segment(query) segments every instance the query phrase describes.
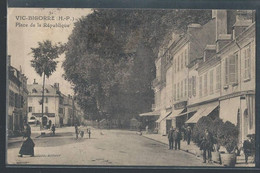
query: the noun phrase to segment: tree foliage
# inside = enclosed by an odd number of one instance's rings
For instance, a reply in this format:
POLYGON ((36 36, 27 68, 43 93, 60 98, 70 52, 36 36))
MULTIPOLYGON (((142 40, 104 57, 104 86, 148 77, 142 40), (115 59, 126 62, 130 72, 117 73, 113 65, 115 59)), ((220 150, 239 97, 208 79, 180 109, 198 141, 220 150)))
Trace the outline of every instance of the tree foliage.
POLYGON ((203 24, 209 20, 211 12, 206 10, 143 10, 109 9, 94 9, 91 14, 80 19, 75 24, 75 28, 70 36, 66 46, 66 58, 63 64, 65 71, 65 78, 74 84, 74 90, 79 103, 93 119, 98 119, 103 118, 100 112, 109 112, 115 115, 119 114, 124 115, 134 115, 146 111, 150 111, 151 106, 154 97, 151 85, 152 80, 155 78, 155 68, 154 61, 157 56, 160 46, 169 35, 173 32, 179 33, 185 31, 188 24, 193 22, 203 24), (94 116, 99 115, 100 117, 94 116))
POLYGON ((46 40, 42 42, 38 42, 38 47, 34 48, 31 48, 32 52, 30 53, 33 54, 33 60, 31 60, 31 65, 35 70, 38 75, 43 76, 42 99, 42 100, 38 103, 42 105, 42 116, 43 118, 44 100, 44 94, 45 80, 45 76, 48 78, 56 69, 58 61, 54 60, 56 59, 60 56, 59 55, 63 53, 65 49, 64 44, 63 46, 60 42, 58 45, 56 44, 53 45, 51 41, 47 40, 46 40))

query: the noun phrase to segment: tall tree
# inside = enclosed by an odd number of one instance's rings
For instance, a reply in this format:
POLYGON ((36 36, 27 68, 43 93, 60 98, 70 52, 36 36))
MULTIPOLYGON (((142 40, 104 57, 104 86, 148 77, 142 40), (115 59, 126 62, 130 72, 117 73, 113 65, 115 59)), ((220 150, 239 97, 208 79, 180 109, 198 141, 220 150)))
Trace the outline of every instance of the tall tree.
MULTIPOLYGON (((60 54, 62 54, 64 50, 64 46, 59 43, 60 44, 55 44, 53 45, 51 41, 47 40, 46 41, 40 42, 38 42, 38 47, 34 48, 31 48, 31 52, 33 55, 33 60, 31 60, 31 66, 35 69, 36 73, 43 77, 42 92, 42 99, 40 103, 42 106, 42 117, 43 119, 44 109, 44 102, 45 82, 45 77, 49 78, 56 69, 58 61, 54 60, 58 58, 60 54)), ((42 120, 41 127, 42 129, 43 122, 42 120)))
POLYGON ((123 114, 123 112, 137 114, 143 111, 147 111, 151 106, 153 95, 153 91, 151 85, 152 80, 155 78, 155 66, 154 61, 157 56, 160 46, 172 32, 180 33, 185 32, 188 24, 193 23, 205 24, 211 17, 211 10, 143 10, 109 9, 95 9, 92 13, 76 22, 74 29, 67 43, 66 58, 63 64, 65 72, 65 78, 74 84, 74 88, 80 104, 89 114, 93 119, 97 119, 96 115, 100 112, 109 110, 115 114, 119 113, 123 114))

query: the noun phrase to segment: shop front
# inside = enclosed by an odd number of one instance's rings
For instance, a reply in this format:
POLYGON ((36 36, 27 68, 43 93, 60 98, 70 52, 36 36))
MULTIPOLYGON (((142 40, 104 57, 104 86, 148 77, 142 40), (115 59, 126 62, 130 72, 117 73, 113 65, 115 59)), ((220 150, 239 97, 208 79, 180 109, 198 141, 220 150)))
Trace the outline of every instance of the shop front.
POLYGON ((189 109, 190 115, 186 117, 188 118, 185 122, 185 124, 187 124, 191 126, 194 126, 198 121, 201 117, 205 116, 209 116, 213 118, 214 120, 214 118, 219 116, 219 101, 214 101, 214 102, 202 104, 197 106, 191 107, 189 107, 189 109))
POLYGON ((255 134, 255 96, 254 94, 246 93, 242 93, 235 97, 233 97, 225 98, 220 100, 220 118, 224 121, 229 121, 238 127, 239 131, 239 140, 241 146, 243 142, 245 140, 246 140, 248 134, 255 134))

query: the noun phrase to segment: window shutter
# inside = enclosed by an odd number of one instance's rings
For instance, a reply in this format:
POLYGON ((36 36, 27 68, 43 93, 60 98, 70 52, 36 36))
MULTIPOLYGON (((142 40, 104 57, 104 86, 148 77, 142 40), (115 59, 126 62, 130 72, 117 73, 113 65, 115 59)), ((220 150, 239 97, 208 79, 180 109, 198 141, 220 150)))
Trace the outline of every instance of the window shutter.
POLYGON ((225 60, 225 84, 228 85, 229 81, 229 60, 227 57, 225 60))
POLYGON ((235 55, 233 55, 229 57, 229 82, 231 83, 235 83, 236 81, 236 64, 235 55))

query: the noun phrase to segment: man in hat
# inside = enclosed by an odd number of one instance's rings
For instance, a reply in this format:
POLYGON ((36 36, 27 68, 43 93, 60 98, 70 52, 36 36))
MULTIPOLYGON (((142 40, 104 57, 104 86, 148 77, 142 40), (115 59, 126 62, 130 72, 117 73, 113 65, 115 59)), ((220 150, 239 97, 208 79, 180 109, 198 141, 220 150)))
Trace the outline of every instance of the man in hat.
POLYGON ((190 145, 191 133, 191 129, 189 125, 187 128, 186 134, 187 140, 187 144, 190 145))
POLYGON ((169 150, 172 150, 173 148, 173 128, 172 126, 168 132, 168 136, 169 146, 169 150))

